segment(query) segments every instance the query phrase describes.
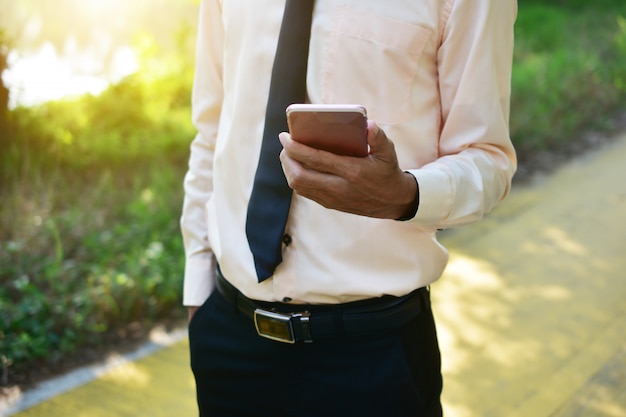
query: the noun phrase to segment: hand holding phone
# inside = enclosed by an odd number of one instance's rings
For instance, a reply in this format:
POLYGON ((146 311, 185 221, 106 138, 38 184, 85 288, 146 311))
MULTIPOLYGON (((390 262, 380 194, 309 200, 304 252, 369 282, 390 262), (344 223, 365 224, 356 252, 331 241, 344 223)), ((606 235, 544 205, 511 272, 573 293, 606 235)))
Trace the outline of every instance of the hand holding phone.
POLYGON ((340 155, 362 157, 367 156, 369 152, 367 141, 367 117, 366 110, 362 105, 301 104, 292 104, 286 110, 289 129, 292 139, 303 144, 340 155))

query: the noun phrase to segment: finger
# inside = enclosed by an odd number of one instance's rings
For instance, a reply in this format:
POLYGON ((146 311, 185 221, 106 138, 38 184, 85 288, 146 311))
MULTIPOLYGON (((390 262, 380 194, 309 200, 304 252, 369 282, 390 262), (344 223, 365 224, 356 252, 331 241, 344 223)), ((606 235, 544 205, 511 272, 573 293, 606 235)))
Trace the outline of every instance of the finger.
POLYGON ((344 171, 349 167, 349 163, 344 156, 339 156, 333 153, 311 147, 293 140, 289 134, 285 132, 279 135, 279 139, 284 148, 285 156, 296 161, 304 167, 313 170, 323 173, 327 173, 337 175, 344 171))
POLYGON ((286 132, 279 133, 279 139, 287 155, 291 158, 296 160, 300 162, 304 162, 308 158, 310 154, 314 149, 308 146, 297 141, 293 140, 290 134, 286 132))
POLYGON ((319 184, 323 184, 327 182, 335 176, 334 174, 312 168, 289 156, 285 150, 280 155, 280 159, 283 170, 289 186, 295 190, 299 189, 320 187, 319 184))
POLYGON ((288 160, 283 167, 289 187, 293 189, 294 193, 317 202, 325 207, 331 207, 334 203, 332 202, 339 191, 345 188, 345 180, 335 175, 308 169, 299 164, 293 160, 288 160))

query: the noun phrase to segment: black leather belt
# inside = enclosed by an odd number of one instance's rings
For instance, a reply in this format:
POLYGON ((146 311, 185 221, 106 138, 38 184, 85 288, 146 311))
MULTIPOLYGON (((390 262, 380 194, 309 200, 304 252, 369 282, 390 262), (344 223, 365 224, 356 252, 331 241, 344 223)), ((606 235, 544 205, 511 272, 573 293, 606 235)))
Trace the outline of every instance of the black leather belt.
POLYGON ((241 312, 252 319, 260 336, 285 343, 305 342, 310 344, 314 340, 347 336, 357 336, 380 333, 400 328, 424 310, 430 307, 430 296, 427 288, 420 288, 403 297, 385 296, 379 298, 340 304, 314 305, 304 305, 280 303, 271 303, 253 300, 245 296, 224 278, 218 269, 217 282, 217 291, 241 312))

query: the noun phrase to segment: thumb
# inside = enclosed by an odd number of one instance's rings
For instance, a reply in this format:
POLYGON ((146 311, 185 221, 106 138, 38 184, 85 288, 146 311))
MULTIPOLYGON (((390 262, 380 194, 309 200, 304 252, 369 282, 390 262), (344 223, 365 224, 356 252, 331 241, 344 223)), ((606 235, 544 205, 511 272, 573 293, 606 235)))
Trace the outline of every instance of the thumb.
POLYGON ((367 136, 367 141, 370 148, 370 154, 374 154, 382 152, 384 148, 388 141, 385 133, 373 120, 367 120, 367 127, 368 131, 367 136))

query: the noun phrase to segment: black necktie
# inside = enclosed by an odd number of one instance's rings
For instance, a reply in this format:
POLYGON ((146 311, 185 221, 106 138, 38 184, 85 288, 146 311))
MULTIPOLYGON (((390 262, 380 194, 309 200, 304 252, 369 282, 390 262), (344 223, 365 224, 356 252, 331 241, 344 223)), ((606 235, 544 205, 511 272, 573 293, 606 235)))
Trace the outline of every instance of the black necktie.
POLYGON ((281 246, 292 194, 291 190, 288 186, 278 157, 282 148, 278 139, 278 134, 288 129, 284 110, 290 104, 304 102, 306 97, 306 74, 312 13, 314 0, 287 0, 285 7, 277 48, 272 71, 263 138, 258 166, 248 208, 246 224, 246 232, 252 253, 259 282, 271 277, 278 264, 282 261, 281 246))

